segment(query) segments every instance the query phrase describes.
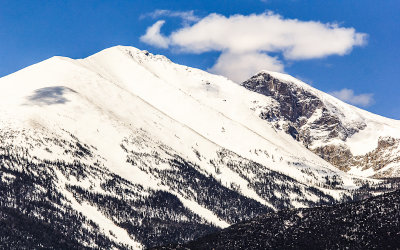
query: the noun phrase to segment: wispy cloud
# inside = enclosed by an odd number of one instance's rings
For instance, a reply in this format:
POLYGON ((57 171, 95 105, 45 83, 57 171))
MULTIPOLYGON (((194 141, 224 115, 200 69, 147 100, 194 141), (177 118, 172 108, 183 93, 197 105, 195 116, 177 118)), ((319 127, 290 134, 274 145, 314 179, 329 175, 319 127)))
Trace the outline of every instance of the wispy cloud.
POLYGON ((240 82, 262 69, 278 71, 284 71, 284 64, 282 60, 272 56, 271 53, 280 53, 285 60, 302 60, 325 57, 331 55, 344 55, 350 52, 354 46, 360 46, 366 43, 366 34, 356 32, 354 28, 344 28, 335 23, 323 23, 315 21, 301 21, 297 19, 286 19, 279 15, 270 12, 266 13, 246 15, 235 15, 227 17, 217 14, 211 14, 196 21, 192 25, 187 25, 174 31, 166 37, 159 32, 163 23, 157 22, 147 30, 146 34, 142 37, 142 41, 151 41, 147 43, 157 46, 153 41, 165 41, 160 43, 162 48, 173 47, 187 53, 201 53, 220 50, 221 54, 214 66, 208 69, 213 72, 224 75, 235 81, 240 82))
POLYGON ((162 17, 170 17, 181 18, 185 24, 189 24, 190 23, 199 21, 200 19, 199 17, 195 15, 193 10, 187 11, 176 11, 161 9, 159 9, 154 11, 140 16, 141 19, 148 17, 155 19, 162 17))
POLYGON ((343 101, 351 104, 360 106, 365 107, 369 106, 374 103, 373 94, 371 93, 357 94, 359 95, 354 94, 354 90, 345 88, 343 89, 338 91, 334 91, 330 93, 332 95, 343 101))

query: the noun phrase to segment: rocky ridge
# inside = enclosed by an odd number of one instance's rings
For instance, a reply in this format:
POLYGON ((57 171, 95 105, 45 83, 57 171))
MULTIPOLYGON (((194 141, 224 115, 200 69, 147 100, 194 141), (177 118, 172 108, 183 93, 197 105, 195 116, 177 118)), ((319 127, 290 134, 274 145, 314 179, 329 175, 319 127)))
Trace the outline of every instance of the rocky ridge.
POLYGON ((383 136, 368 142, 372 144, 377 144, 375 148, 361 154, 354 154, 347 142, 354 136, 370 127, 377 119, 371 118, 372 122, 363 118, 373 116, 364 111, 359 111, 355 108, 341 102, 335 98, 327 95, 290 76, 273 72, 263 71, 240 84, 250 90, 272 98, 276 102, 272 105, 267 106, 256 102, 253 109, 260 117, 273 125, 276 129, 284 131, 325 160, 344 171, 349 171, 354 168, 363 171, 367 171, 367 175, 377 177, 398 177, 400 165, 399 160, 400 154, 399 147, 400 129, 392 136, 383 136))

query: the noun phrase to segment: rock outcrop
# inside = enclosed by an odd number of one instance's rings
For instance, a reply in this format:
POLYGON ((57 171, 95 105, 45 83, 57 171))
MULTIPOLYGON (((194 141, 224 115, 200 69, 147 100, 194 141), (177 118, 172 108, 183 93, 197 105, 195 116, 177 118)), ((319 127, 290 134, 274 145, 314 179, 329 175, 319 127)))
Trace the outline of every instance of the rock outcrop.
POLYGON ((378 141, 371 142, 378 144, 376 148, 364 154, 353 154, 350 147, 346 143, 349 138, 367 128, 368 122, 364 119, 357 119, 362 116, 357 112, 353 112, 354 107, 345 107, 356 115, 346 113, 337 105, 350 106, 337 100, 332 101, 333 97, 321 92, 294 78, 286 75, 270 72, 262 71, 241 84, 247 89, 272 98, 275 104, 268 106, 257 103, 253 110, 259 113, 259 117, 269 122, 276 128, 284 131, 322 158, 345 172, 355 168, 365 171, 372 168, 370 176, 379 177, 396 177, 400 175, 400 162, 399 139, 389 136, 379 137, 378 141), (350 121, 347 116, 358 117, 350 121))

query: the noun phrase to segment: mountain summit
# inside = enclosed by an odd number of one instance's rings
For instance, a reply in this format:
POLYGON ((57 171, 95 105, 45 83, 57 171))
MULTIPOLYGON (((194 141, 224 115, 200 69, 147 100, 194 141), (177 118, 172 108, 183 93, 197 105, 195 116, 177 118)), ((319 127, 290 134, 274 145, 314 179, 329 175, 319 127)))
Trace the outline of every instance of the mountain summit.
MULTIPOLYGON (((368 175, 396 174, 396 147, 399 122, 377 116, 343 103, 288 76, 269 72, 262 72, 240 85, 225 78, 196 69, 175 64, 165 57, 130 47, 117 46, 83 59, 75 60, 63 57, 54 57, 0 79, 0 211, 1 233, 0 244, 9 247, 38 247, 44 244, 56 248, 143 248, 175 242, 183 242, 243 220, 284 208, 310 207, 352 200, 371 195, 369 187, 381 186, 383 181, 352 174, 358 168, 375 170, 368 175), (379 155, 391 153, 394 160, 375 171, 376 166, 356 164, 366 157, 375 161, 379 155), (332 160, 340 148, 349 153, 349 161, 357 165, 341 165, 332 160), (358 149, 367 134, 375 147, 358 149), (380 152, 369 156, 375 150, 380 152)), ((390 159, 382 156, 381 161, 390 159)))

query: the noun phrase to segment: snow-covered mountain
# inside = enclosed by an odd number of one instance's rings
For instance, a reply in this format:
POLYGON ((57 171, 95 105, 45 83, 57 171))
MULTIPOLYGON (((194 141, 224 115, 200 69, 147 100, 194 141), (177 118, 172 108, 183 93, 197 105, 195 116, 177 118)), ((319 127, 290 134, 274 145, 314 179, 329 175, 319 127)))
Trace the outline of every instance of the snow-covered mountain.
MULTIPOLYGON (((245 88, 223 77, 173 63, 165 57, 130 47, 117 46, 100 52, 87 58, 77 60, 61 57, 54 57, 0 79, 0 219, 8 235, 0 239, 1 243, 13 247, 20 247, 22 235, 33 248, 47 243, 54 247, 94 247, 141 248, 189 240, 208 232, 267 212, 284 208, 307 207, 350 200, 368 194, 367 186, 379 185, 382 181, 362 177, 344 172, 306 148, 302 143, 307 140, 296 140, 284 130, 277 128, 277 124, 295 124, 295 120, 287 123, 281 101, 257 90, 248 82, 245 88)), ((360 139, 344 140, 358 135, 349 128, 370 132, 368 125, 354 121, 370 119, 380 124, 393 124, 397 126, 398 122, 386 119, 355 109, 330 97, 329 102, 323 102, 330 111, 335 103, 352 111, 338 110, 335 114, 343 113, 339 120, 349 135, 341 140, 356 149, 360 139)), ((308 147, 319 154, 317 142, 325 143, 325 138, 312 140, 314 147, 308 147)), ((320 117, 307 114, 309 127, 320 117)), ((310 87, 291 80, 291 86, 310 87)), ((262 73, 249 81, 271 74, 262 73)), ((298 132, 299 128, 291 125, 298 132)))
POLYGON ((265 108, 257 105, 254 107, 262 118, 274 124, 276 128, 282 129, 315 153, 339 168, 350 173, 363 176, 386 177, 400 177, 400 121, 390 119, 373 114, 345 103, 308 85, 301 81, 288 75, 274 72, 263 71, 241 84, 246 88, 269 97, 276 101, 275 105, 265 108))

